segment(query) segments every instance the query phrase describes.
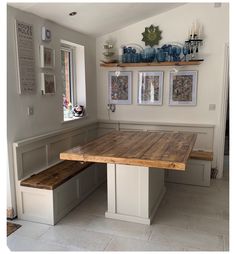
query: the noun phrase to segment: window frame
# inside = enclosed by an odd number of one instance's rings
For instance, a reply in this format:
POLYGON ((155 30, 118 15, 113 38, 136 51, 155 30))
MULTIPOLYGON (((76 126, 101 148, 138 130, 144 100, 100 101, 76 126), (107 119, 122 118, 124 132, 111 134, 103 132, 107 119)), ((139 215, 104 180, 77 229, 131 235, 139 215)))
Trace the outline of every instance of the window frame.
MULTIPOLYGON (((70 69, 70 73, 73 72, 70 75, 71 81, 72 79, 73 84, 70 84, 70 90, 73 101, 70 100, 72 107, 76 106, 77 105, 81 105, 84 107, 85 111, 85 115, 81 116, 82 117, 72 116, 67 111, 66 113, 63 106, 63 112, 64 114, 62 123, 65 123, 71 121, 76 120, 87 117, 86 104, 87 99, 86 98, 86 76, 85 55, 85 46, 80 44, 69 41, 62 39, 60 41, 60 53, 62 52, 61 50, 71 50, 70 69)), ((62 61, 61 63, 61 69, 62 67, 62 61)), ((64 87, 65 83, 63 83, 64 87)))
POLYGON ((72 104, 72 106, 74 106, 78 103, 77 100, 78 96, 77 92, 76 79, 76 69, 75 52, 75 47, 72 46, 64 43, 61 43, 60 52, 65 51, 70 53, 69 58, 69 69, 70 87, 70 101, 72 104))

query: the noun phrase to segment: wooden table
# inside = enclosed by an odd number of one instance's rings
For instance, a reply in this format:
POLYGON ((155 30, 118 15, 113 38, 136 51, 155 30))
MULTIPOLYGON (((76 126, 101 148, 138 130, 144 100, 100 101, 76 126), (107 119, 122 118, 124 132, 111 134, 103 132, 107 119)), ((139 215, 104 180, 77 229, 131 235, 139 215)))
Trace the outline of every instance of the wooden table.
POLYGON ((154 132, 132 131, 113 131, 84 145, 73 148, 60 154, 60 158, 64 160, 74 160, 107 163, 108 206, 108 210, 105 215, 110 218, 136 222, 146 224, 150 224, 165 192, 164 179, 164 169, 185 170, 188 159, 196 140, 197 135, 193 133, 175 132, 154 132))

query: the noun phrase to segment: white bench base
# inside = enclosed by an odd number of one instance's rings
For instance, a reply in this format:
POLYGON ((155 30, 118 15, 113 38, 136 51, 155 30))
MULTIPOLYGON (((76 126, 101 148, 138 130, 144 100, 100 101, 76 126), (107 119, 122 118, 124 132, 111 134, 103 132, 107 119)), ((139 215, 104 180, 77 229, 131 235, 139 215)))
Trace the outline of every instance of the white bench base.
POLYGON ((178 183, 194 185, 201 186, 210 186, 211 166, 211 161, 201 160, 196 160, 192 159, 188 161, 188 162, 186 171, 182 171, 166 170, 165 177, 165 181, 168 182, 178 183))
POLYGON ((83 200, 100 185, 105 181, 106 177, 106 169, 105 164, 94 164, 89 167, 69 180, 53 190, 49 190, 34 188, 29 187, 19 186, 18 199, 18 218, 24 220, 54 225, 75 207, 83 200))

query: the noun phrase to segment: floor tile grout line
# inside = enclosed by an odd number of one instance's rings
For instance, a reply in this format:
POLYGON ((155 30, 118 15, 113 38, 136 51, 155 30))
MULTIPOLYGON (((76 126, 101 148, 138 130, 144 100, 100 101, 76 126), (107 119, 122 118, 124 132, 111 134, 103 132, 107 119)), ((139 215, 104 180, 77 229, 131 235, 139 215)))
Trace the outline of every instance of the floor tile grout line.
MULTIPOLYGON (((49 240, 45 240, 38 238, 32 238, 28 236, 16 235, 14 236, 17 237, 32 241, 33 240, 38 242, 43 243, 43 242, 47 244, 57 245, 57 246, 66 248, 67 250, 68 246, 56 241, 49 240)), ((73 246, 76 247, 78 246, 73 246)))
MULTIPOLYGON (((44 235, 43 234, 45 234, 50 230, 54 228, 52 227, 48 229, 48 230, 41 235, 39 239, 34 239, 37 240, 43 241, 49 244, 52 243, 50 244, 55 244, 59 246, 67 248, 70 247, 79 248, 84 250, 85 251, 91 251, 85 248, 80 247, 76 245, 72 244, 69 246, 60 242, 59 242, 56 240, 44 239, 40 238, 44 235)), ((83 228, 79 228, 82 230, 80 231, 90 232, 97 233, 99 232, 90 231, 83 228)), ((101 234, 108 236, 112 238, 112 235, 110 234, 108 234, 100 232, 98 233, 101 234)), ((28 236, 27 238, 29 238, 28 236)))
POLYGON ((110 244, 114 238, 114 237, 113 235, 103 250, 104 251, 106 251, 107 248, 110 244))
POLYGON ((104 232, 98 231, 90 229, 84 229, 84 231, 97 233, 102 234, 109 235, 113 237, 122 237, 124 238, 136 240, 146 241, 149 239, 145 239, 140 237, 136 237, 124 235, 118 234, 107 232, 108 233, 104 232))
MULTIPOLYGON (((188 228, 184 228, 176 226, 172 226, 163 224, 159 224, 166 227, 173 228, 179 230, 187 231, 192 232, 198 234, 204 234, 204 235, 213 237, 222 238, 223 241, 223 239, 225 234, 221 233, 217 234, 212 234, 214 233, 198 230, 192 230, 189 226, 188 228)), ((151 234, 148 240, 148 241, 152 241, 149 239, 151 238, 151 234)), ((152 234, 154 233, 153 231, 152 234)))
POLYGON ((41 237, 49 231, 50 231, 53 226, 49 226, 47 230, 38 236, 39 241, 41 237))

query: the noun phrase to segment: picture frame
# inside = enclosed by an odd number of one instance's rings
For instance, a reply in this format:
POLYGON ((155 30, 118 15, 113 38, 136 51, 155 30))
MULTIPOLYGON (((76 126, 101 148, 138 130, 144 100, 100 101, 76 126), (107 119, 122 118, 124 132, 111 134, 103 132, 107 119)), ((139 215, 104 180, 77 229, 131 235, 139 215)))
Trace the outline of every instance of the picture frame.
POLYGON ((51 94, 55 94, 56 90, 56 88, 55 75, 51 73, 41 73, 41 84, 42 94, 44 95, 51 94))
POLYGON ((36 84, 36 73, 35 66, 34 35, 34 28, 32 24, 26 23, 16 19, 15 21, 16 43, 17 70, 17 74, 19 82, 18 93, 24 95, 28 95, 35 94, 37 89, 36 84))
POLYGON ((121 72, 110 71, 108 74, 108 98, 109 104, 124 104, 129 105, 127 104, 132 104, 132 72, 130 71, 119 71, 121 72))
POLYGON ((172 71, 174 72, 170 72, 170 79, 169 100, 169 105, 190 106, 195 106, 197 102, 197 80, 198 72, 196 71, 180 71, 176 72, 172 71))
POLYGON ((163 81, 164 73, 161 71, 140 71, 138 75, 139 76, 138 87, 138 92, 137 103, 140 105, 162 105, 163 95, 163 81))
POLYGON ((55 62, 55 50, 51 48, 47 47, 43 46, 45 45, 40 45, 40 67, 43 68, 48 68, 50 69, 54 68, 55 62))

